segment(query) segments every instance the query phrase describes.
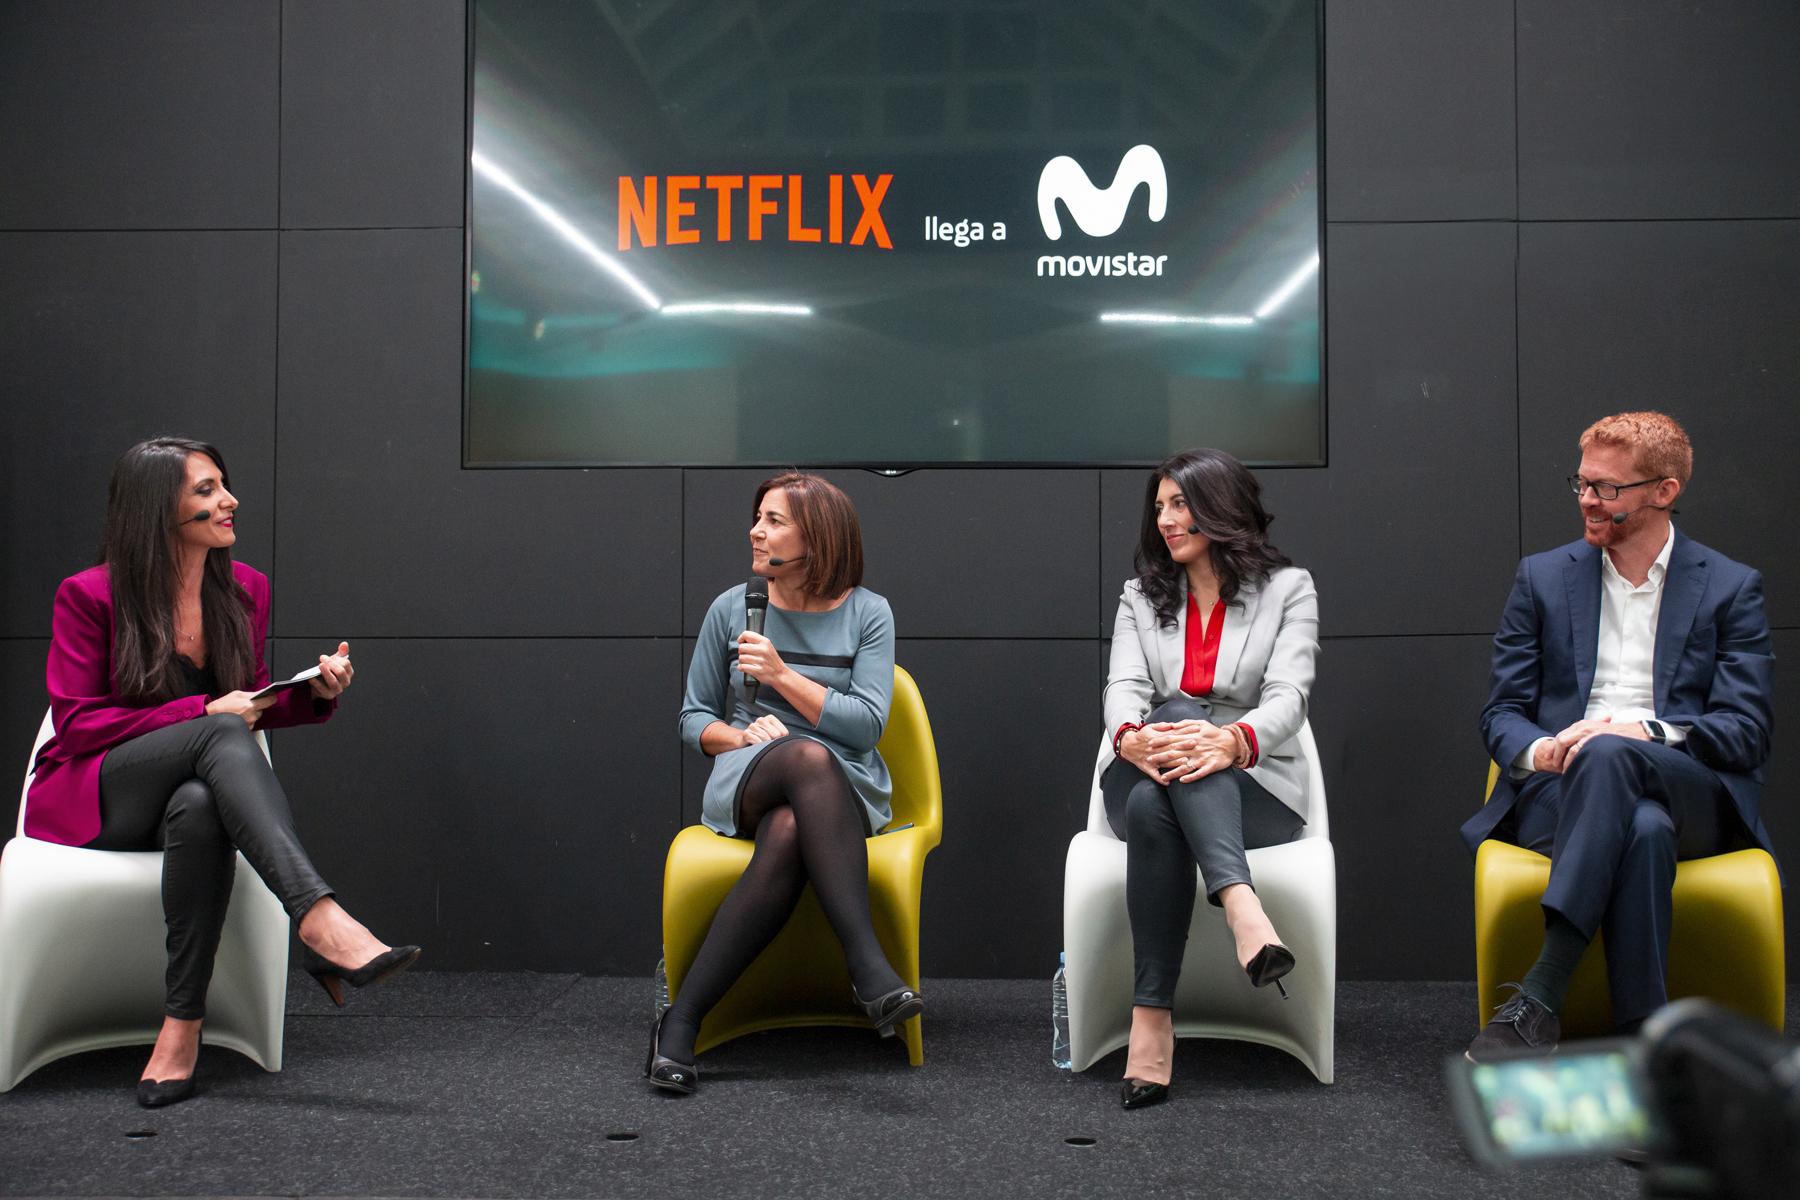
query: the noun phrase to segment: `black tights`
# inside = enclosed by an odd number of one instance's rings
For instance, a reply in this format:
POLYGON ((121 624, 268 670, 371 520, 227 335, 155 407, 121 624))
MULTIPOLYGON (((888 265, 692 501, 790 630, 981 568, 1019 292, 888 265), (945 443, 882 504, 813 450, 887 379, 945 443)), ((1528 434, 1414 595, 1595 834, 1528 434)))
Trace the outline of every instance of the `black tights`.
POLYGON ((755 849, 748 867, 722 903, 700 949, 663 1021, 661 1053, 678 1061, 692 1061, 694 1044, 703 1018, 784 926, 810 879, 824 911, 844 949, 853 985, 863 998, 873 998, 903 985, 875 936, 868 899, 868 862, 862 806, 828 747, 810 738, 791 738, 760 754, 738 794, 738 830, 754 830, 755 849))
POLYGON ((237 715, 217 714, 182 722, 127 741, 106 753, 100 774, 101 831, 87 847, 108 850, 163 850, 162 896, 167 932, 166 1014, 177 1019, 200 1020, 232 891, 239 849, 295 920, 331 890, 319 876, 296 837, 286 797, 248 727, 237 715))

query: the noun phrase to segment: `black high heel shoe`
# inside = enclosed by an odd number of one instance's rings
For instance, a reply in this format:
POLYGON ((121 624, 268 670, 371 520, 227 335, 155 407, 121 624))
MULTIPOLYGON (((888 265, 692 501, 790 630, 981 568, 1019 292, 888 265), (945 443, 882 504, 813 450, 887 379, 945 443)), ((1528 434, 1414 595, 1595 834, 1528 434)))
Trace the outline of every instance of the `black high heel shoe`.
POLYGON ((665 1057, 660 1052, 660 1038, 663 1024, 669 1010, 665 1010, 653 1025, 651 1042, 643 1074, 653 1087, 686 1095, 694 1094, 697 1090, 699 1075, 696 1065, 681 1062, 665 1057))
POLYGON ((864 1010, 878 1034, 884 1038, 896 1036, 898 1024, 923 1012, 924 997, 913 989, 904 985, 869 1001, 864 1001, 852 984, 853 998, 864 1010))
POLYGON ((1156 1083, 1138 1082, 1128 1077, 1122 1082, 1121 1095, 1122 1108, 1130 1110, 1146 1107, 1164 1102, 1170 1098, 1171 1090, 1169 1085, 1156 1083))
POLYGON ((1284 1001, 1290 997, 1281 980, 1295 968, 1296 960, 1291 951, 1280 943, 1268 943, 1243 967, 1254 987, 1262 987, 1274 982, 1284 1001))
POLYGON ((420 946, 408 945, 392 948, 361 966, 353 969, 340 966, 323 957, 309 947, 304 947, 303 968, 322 986, 336 1006, 343 1007, 345 1003, 343 988, 345 982, 358 989, 377 983, 414 965, 422 953, 420 946))
POLYGON ((137 1085, 136 1094, 137 1103, 144 1108, 157 1108, 181 1102, 194 1096, 197 1091, 196 1081, 197 1063, 195 1073, 186 1078, 167 1080, 140 1079, 137 1085))

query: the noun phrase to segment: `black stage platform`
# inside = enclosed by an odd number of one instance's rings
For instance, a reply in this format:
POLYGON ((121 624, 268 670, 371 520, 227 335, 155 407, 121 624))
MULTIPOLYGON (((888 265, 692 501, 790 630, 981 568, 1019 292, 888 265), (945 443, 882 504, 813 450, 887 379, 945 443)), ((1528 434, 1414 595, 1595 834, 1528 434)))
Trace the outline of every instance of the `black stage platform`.
POLYGON ((98 1052, 48 1065, 0 1099, 0 1195, 475 1197, 1118 1197, 1635 1196, 1637 1175, 1614 1161, 1499 1178, 1482 1174, 1460 1148, 1447 1110, 1439 1063, 1474 1033, 1475 993, 1471 984, 1351 983, 1340 986, 1336 1084, 1323 1087, 1298 1062, 1265 1047, 1191 1040, 1180 1043, 1172 1102, 1129 1114, 1116 1101, 1122 1051, 1077 1076, 1050 1066, 1048 982, 927 980, 926 1066, 909 1069, 900 1042, 836 1029, 769 1033, 738 1041, 702 1057, 702 1093, 686 1099, 651 1092, 640 1079, 652 1002, 649 980, 554 975, 416 973, 352 998, 338 1013, 306 976, 293 977, 284 1071, 270 1076, 228 1050, 203 1052, 201 1097, 162 1111, 139 1110, 130 1092, 145 1053, 137 1049, 98 1052))

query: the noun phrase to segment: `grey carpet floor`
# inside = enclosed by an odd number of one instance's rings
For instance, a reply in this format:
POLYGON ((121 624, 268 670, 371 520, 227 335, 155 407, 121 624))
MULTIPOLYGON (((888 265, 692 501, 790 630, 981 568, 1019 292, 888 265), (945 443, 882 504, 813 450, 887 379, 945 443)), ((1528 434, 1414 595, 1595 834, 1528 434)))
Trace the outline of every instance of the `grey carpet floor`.
POLYGON ((1320 1086, 1298 1062, 1265 1047, 1197 1039, 1179 1044, 1172 1103, 1126 1113, 1116 1101, 1122 1051, 1078 1075, 1048 1064, 1048 984, 1035 981, 927 980, 926 1066, 909 1069, 901 1044, 854 1031, 787 1031, 744 1038, 702 1057, 702 1093, 687 1099, 651 1092, 640 1080, 651 1003, 648 980, 545 975, 416 973, 354 997, 339 1013, 304 975, 291 985, 284 1070, 271 1076, 228 1050, 203 1051, 201 1097, 154 1113, 136 1108, 130 1089, 144 1059, 141 1049, 96 1052, 47 1065, 0 1099, 0 1195, 519 1197, 912 1197, 1013 1196, 1399 1197, 1636 1196, 1637 1174, 1612 1160, 1501 1178, 1482 1173, 1460 1147, 1446 1103, 1440 1062, 1470 1037, 1475 1002, 1472 984, 1350 983, 1340 986, 1335 1085, 1320 1086))

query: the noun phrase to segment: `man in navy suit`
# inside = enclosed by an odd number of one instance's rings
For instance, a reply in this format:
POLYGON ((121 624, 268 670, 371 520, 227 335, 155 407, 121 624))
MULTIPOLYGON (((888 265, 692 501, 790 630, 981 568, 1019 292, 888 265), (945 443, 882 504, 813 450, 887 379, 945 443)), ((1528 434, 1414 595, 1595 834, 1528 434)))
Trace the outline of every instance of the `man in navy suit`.
POLYGON ((1770 747, 1773 656, 1759 573, 1675 531, 1669 513, 1691 476, 1692 452, 1685 430, 1664 414, 1641 412, 1604 417, 1581 434, 1579 471, 1569 479, 1584 521, 1584 540, 1523 559, 1495 636, 1491 693, 1480 722, 1485 744, 1502 771, 1492 798, 1461 830, 1471 850, 1495 836, 1550 856, 1552 874, 1543 901, 1547 929, 1540 958, 1468 1049, 1475 1061, 1553 1048, 1560 1032, 1559 1013, 1574 969, 1595 933, 1603 933, 1615 1022, 1628 1032, 1664 1003, 1675 862, 1770 842, 1760 817, 1761 769, 1770 747))

